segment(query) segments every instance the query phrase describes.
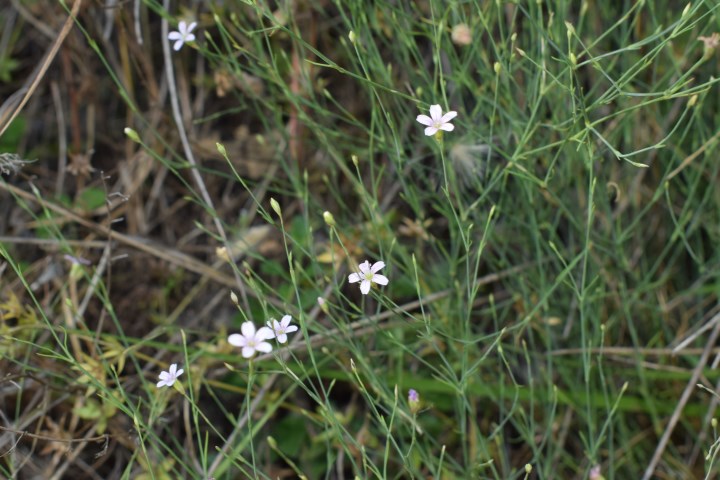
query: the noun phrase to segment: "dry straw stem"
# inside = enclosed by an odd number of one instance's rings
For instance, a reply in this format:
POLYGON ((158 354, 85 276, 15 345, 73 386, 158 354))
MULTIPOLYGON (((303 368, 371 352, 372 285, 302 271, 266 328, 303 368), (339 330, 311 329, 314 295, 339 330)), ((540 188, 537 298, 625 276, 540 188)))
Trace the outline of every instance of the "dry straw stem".
MULTIPOLYGON (((200 261, 188 255, 166 246, 156 246, 115 231, 109 230, 105 227, 89 221, 66 209, 33 195, 5 182, 0 182, 0 188, 26 200, 37 202, 44 207, 57 213, 75 222, 100 234, 108 235, 112 239, 134 249, 139 250, 201 275, 226 286, 234 288, 237 286, 235 279, 200 261)), ((273 304, 278 304, 274 299, 266 299, 273 304)))
POLYGON ((716 324, 708 340, 705 348, 683 392, 660 440, 658 444, 651 460, 641 480, 650 480, 669 442, 671 436, 675 428, 681 417, 682 412, 697 384, 699 379, 712 351, 720 332, 720 313, 714 316, 708 324, 716 324))
MULTIPOLYGON (((203 200, 211 211, 215 212, 214 204, 207 189, 204 181, 200 173, 189 142, 180 110, 173 67, 169 42, 163 40, 163 54, 173 115, 181 141, 186 158, 192 166, 191 173, 199 190, 203 200)), ((234 287, 239 289, 245 308, 249 309, 246 289, 243 281, 237 272, 233 270, 235 281, 234 287)), ((220 220, 217 215, 213 213, 213 221, 225 247, 229 249, 228 238, 220 220)), ((161 24, 162 35, 163 39, 167 39, 169 31, 167 18, 163 16, 161 24)), ((170 0, 164 0, 164 9, 169 12, 170 0)))
POLYGON ((34 73, 28 80, 23 87, 9 97, 0 108, 0 138, 4 134, 8 127, 24 107, 38 86, 56 55, 61 45, 71 30, 73 23, 82 3, 82 0, 76 0, 70 13, 57 37, 34 73))

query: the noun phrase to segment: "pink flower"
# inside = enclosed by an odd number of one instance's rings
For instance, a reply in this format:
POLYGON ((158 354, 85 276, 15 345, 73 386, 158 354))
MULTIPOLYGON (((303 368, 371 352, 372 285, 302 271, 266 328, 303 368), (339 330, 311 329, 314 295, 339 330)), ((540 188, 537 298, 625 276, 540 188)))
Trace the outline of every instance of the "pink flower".
POLYGON ((290 325, 292 318, 290 315, 284 315, 279 323, 275 318, 267 322, 267 327, 271 329, 273 337, 270 338, 275 338, 279 343, 283 344, 287 342, 287 333, 291 333, 297 331, 298 327, 295 325, 290 325))
POLYGON ((241 334, 231 334, 228 338, 228 344, 242 348, 242 356, 245 358, 251 358, 258 351, 264 353, 268 353, 272 351, 272 346, 267 340, 275 336, 272 330, 266 327, 262 327, 256 331, 255 325, 248 320, 241 325, 241 334))
POLYGON ((184 371, 183 369, 177 369, 177 364, 171 364, 168 371, 162 371, 159 375, 160 380, 157 384, 158 389, 164 386, 171 387, 177 379, 184 371))
POLYGON ((450 131, 454 130, 454 125, 448 122, 457 116, 457 112, 453 111, 450 111, 443 115, 441 105, 432 105, 430 108, 430 118, 426 115, 418 115, 416 120, 420 123, 427 126, 425 129, 425 135, 430 136, 436 134, 439 130, 450 131))
POLYGON ((178 25, 178 31, 173 31, 168 34, 168 39, 175 42, 172 48, 176 51, 179 51, 185 43, 190 42, 195 40, 195 35, 191 33, 193 29, 197 26, 197 22, 193 22, 188 25, 185 21, 180 21, 178 25))
POLYGON ((385 262, 379 261, 371 266, 369 261, 366 261, 358 266, 360 272, 351 273, 348 278, 349 283, 361 282, 360 287, 361 293, 366 295, 369 293, 372 282, 381 285, 388 285, 388 278, 382 275, 375 273, 385 267, 385 262))

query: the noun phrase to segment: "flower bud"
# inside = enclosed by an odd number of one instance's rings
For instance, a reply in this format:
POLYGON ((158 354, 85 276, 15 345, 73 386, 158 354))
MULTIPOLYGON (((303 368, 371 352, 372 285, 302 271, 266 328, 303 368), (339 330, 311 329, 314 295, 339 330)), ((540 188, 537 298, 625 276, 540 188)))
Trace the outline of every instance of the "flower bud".
POLYGON ((464 23, 459 24, 454 26, 451 33, 451 38, 454 43, 459 46, 466 46, 472 44, 472 34, 471 30, 468 25, 464 23))
POLYGON ((139 136, 135 130, 131 128, 127 127, 124 130, 125 135, 133 141, 137 143, 141 143, 141 140, 139 136))
POLYGON ((328 226, 333 227, 336 225, 334 217, 329 211, 325 211, 323 214, 323 218, 325 222, 328 226))
POLYGON ((272 199, 271 197, 270 202, 272 208, 278 216, 281 216, 281 209, 279 204, 273 197, 272 199))
POLYGON ((418 393, 415 389, 410 389, 408 393, 408 403, 410 407, 411 413, 415 414, 419 411, 420 407, 420 398, 418 393))

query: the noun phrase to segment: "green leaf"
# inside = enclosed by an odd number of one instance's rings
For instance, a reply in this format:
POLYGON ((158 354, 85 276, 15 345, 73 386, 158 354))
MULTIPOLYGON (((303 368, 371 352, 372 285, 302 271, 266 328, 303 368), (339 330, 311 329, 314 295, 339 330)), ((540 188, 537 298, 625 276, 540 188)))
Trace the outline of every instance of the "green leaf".
POLYGON ((105 193, 103 189, 93 187, 89 187, 82 191, 79 195, 76 201, 78 207, 84 210, 93 210, 102 206, 105 202, 105 193))

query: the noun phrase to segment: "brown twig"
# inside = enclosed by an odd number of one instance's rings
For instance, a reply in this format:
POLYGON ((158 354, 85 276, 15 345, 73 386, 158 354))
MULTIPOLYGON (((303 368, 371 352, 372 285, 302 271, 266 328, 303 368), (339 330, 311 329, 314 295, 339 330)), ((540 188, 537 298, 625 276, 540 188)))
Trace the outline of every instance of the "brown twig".
POLYGON ((65 443, 79 443, 95 441, 100 442, 100 441, 109 442, 110 434, 105 434, 98 436, 86 438, 71 439, 67 439, 31 433, 24 430, 18 430, 6 427, 0 426, 0 430, 41 440, 65 443))
POLYGON ((0 138, 4 133, 12 122, 22 110, 38 86, 58 52, 60 47, 69 33, 72 27, 76 16, 82 4, 82 0, 76 0, 70 13, 57 37, 42 61, 25 84, 16 92, 7 99, 0 108, 0 138))
POLYGON ((720 334, 720 322, 715 321, 720 315, 718 313, 709 323, 715 323, 715 327, 709 337, 705 348, 683 392, 669 421, 644 474, 641 480, 650 480, 669 442, 671 436, 675 428, 681 417, 682 412, 696 386, 699 378, 708 360, 717 339, 720 334))

